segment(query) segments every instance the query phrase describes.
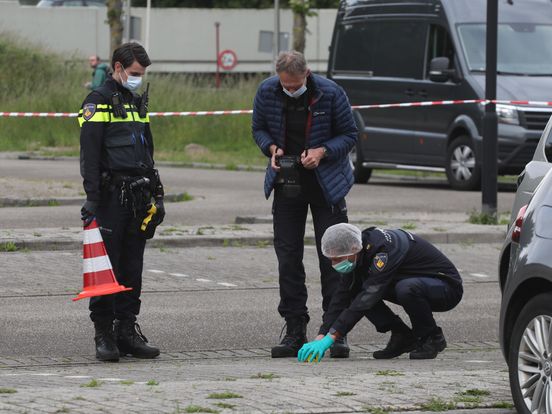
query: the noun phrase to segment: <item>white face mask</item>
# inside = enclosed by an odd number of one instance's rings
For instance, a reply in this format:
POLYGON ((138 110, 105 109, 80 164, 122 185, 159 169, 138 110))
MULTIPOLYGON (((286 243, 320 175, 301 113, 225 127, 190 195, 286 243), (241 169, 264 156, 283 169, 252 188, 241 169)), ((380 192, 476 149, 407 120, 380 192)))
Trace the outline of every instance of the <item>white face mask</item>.
POLYGON ((305 83, 302 87, 293 92, 291 92, 285 88, 283 87, 282 87, 285 94, 292 98, 298 99, 301 96, 306 92, 307 88, 306 84, 305 83))
POLYGON ((127 76, 127 80, 126 81, 122 81, 122 86, 126 88, 131 91, 133 91, 137 90, 140 86, 142 82, 142 77, 136 76, 129 76, 124 68, 123 69, 123 70, 127 76))

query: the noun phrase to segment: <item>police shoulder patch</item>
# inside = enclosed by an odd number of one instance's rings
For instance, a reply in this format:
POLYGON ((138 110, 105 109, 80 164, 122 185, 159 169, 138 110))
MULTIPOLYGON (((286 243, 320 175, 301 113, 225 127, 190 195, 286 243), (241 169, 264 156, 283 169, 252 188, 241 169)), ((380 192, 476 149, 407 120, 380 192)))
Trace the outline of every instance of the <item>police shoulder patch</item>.
POLYGON ((385 253, 381 252, 376 254, 373 259, 373 263, 375 268, 379 271, 383 271, 386 266, 388 262, 388 257, 387 253, 385 253))
POLYGON ((92 103, 88 103, 83 106, 83 116, 84 120, 88 121, 89 120, 92 118, 96 111, 96 104, 92 103))

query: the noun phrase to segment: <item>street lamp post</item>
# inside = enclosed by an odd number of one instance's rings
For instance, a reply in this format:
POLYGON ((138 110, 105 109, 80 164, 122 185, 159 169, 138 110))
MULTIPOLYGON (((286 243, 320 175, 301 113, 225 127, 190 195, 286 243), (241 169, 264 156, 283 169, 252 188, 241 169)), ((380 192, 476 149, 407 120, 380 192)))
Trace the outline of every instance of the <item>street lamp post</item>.
MULTIPOLYGON (((488 103, 485 108, 485 113, 483 121, 482 170, 482 213, 496 218, 497 214, 497 143, 498 127, 497 123, 496 106, 494 103, 488 103)), ((498 0, 487 0, 486 54, 486 68, 485 72, 486 76, 485 97, 488 101, 496 100, 497 60, 498 0)))
POLYGON ((275 70, 274 65, 277 59, 280 49, 280 11, 279 0, 274 0, 274 20, 273 43, 273 60, 272 64, 271 71, 275 70))

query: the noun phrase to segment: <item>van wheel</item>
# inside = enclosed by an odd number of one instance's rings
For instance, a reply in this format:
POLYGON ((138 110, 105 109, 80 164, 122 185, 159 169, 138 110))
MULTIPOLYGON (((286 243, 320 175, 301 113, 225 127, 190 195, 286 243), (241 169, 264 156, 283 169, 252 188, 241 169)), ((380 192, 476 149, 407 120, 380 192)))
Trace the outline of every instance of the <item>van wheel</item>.
POLYGON ((552 293, 544 293, 533 298, 525 305, 515 323, 512 334, 508 356, 509 376, 511 391, 517 413, 552 413, 552 342, 549 334, 552 329, 552 293))
POLYGON ((478 164, 473 142, 471 138, 467 136, 460 136, 449 145, 447 152, 447 157, 446 172, 449 183, 451 187, 457 190, 478 190, 481 185, 481 169, 479 164, 478 164))
POLYGON ((360 183, 362 184, 367 183, 371 176, 372 169, 366 168, 362 166, 363 160, 361 154, 356 145, 355 145, 349 154, 349 161, 353 170, 355 183, 360 183))

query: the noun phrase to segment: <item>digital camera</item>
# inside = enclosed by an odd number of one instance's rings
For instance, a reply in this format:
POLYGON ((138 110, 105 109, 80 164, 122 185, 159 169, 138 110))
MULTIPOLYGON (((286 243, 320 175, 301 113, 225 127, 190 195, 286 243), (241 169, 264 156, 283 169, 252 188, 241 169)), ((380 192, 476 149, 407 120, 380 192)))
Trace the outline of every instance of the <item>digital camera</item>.
POLYGON ((285 197, 292 198, 299 196, 301 192, 300 175, 299 170, 302 166, 299 156, 294 156, 285 155, 276 157, 276 165, 280 167, 279 175, 282 183, 282 192, 285 197))

